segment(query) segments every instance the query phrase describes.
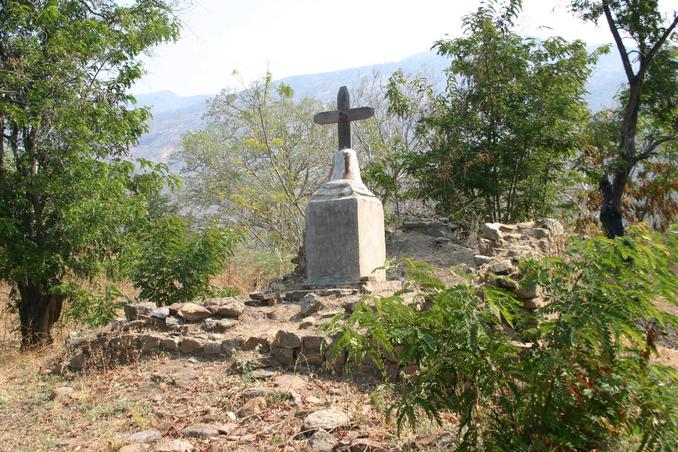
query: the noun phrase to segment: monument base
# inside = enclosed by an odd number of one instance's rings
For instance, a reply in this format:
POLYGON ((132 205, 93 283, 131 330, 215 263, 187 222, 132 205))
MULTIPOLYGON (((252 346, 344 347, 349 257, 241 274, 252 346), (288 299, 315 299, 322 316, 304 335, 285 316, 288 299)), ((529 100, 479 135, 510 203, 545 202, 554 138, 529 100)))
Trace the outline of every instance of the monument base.
POLYGON ((359 283, 366 278, 378 281, 385 281, 384 270, 374 270, 384 265, 385 257, 384 217, 382 204, 360 181, 344 179, 330 181, 322 186, 312 197, 306 209, 306 227, 305 238, 307 281, 308 285, 330 285, 350 283, 359 283))

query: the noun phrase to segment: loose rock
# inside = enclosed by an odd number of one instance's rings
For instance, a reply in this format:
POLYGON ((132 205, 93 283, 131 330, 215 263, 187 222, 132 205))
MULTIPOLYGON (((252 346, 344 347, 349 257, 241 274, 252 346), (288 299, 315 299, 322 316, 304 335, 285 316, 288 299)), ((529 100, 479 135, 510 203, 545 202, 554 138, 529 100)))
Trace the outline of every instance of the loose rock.
POLYGON ((152 311, 156 310, 156 305, 151 302, 144 302, 140 303, 129 303, 124 306, 124 312, 127 320, 131 321, 136 320, 143 316, 144 317, 148 317, 152 311))
POLYGON ((312 434, 308 441, 308 446, 316 452, 332 452, 338 443, 336 439, 332 435, 326 431, 321 429, 312 434))
POLYGON ((173 440, 159 446, 154 449, 155 452, 192 452, 196 449, 190 443, 180 440, 173 440))
POLYGON ((329 431, 348 426, 349 422, 348 416, 344 412, 334 409, 326 409, 317 411, 310 414, 304 419, 303 428, 304 431, 315 431, 321 429, 329 431))
POLYGON ((120 439, 134 443, 138 443, 143 444, 155 441, 161 438, 161 432, 155 429, 146 430, 131 434, 120 435, 120 439))
POLYGON ((194 424, 187 427, 182 430, 182 434, 189 437, 200 438, 204 438, 215 437, 219 435, 220 431, 219 427, 213 424, 209 424, 197 423, 199 424, 194 424))
POLYGON ((212 314, 208 309, 203 306, 193 303, 185 303, 178 312, 177 315, 187 321, 192 322, 202 321, 203 320, 210 317, 212 314))

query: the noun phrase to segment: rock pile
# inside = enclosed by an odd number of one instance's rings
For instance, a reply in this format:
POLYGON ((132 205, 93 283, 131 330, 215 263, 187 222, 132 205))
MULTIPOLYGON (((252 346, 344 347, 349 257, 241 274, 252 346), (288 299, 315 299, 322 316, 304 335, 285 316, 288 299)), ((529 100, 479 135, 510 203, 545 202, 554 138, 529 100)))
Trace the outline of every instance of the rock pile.
POLYGON ((241 352, 250 352, 255 355, 253 360, 265 366, 321 366, 330 362, 329 349, 333 338, 316 331, 315 327, 328 322, 337 315, 344 316, 351 312, 361 295, 356 289, 329 289, 316 292, 296 291, 288 295, 275 292, 251 294, 249 299, 225 298, 210 298, 201 303, 179 303, 166 307, 159 307, 149 302, 128 304, 124 308, 125 318, 116 320, 110 325, 85 336, 72 335, 68 342, 68 359, 56 366, 58 370, 78 371, 89 366, 99 368, 114 364, 131 362, 141 357, 163 353, 193 355, 216 358, 233 356, 241 352))
POLYGON ((529 222, 514 224, 486 223, 482 226, 478 240, 478 245, 479 254, 474 256, 475 261, 479 274, 484 282, 498 286, 513 291, 519 299, 523 301, 525 309, 532 311, 543 304, 540 288, 533 282, 524 280, 518 265, 520 259, 527 258, 537 259, 562 253, 565 245, 566 237, 562 224, 556 220, 548 218, 529 222))

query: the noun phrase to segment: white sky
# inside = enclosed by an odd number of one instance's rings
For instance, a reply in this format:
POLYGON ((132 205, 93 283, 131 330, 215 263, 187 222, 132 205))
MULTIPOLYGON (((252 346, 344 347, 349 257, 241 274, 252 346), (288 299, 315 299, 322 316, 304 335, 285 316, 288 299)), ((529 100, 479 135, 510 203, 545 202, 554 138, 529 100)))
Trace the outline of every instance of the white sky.
MULTIPOLYGON (((193 3, 178 14, 185 24, 179 42, 157 47, 151 56, 145 58, 147 75, 134 87, 135 94, 145 94, 162 90, 171 90, 180 95, 210 94, 237 83, 231 73, 236 69, 245 84, 264 75, 268 67, 276 79, 293 75, 324 72, 360 66, 400 60, 410 55, 428 50, 436 39, 461 35, 461 17, 480 6, 480 0, 194 0, 189 0, 193 3)), ((524 35, 543 37, 555 34, 571 39, 581 39, 593 44, 611 41, 608 29, 583 23, 568 12, 566 0, 524 0, 523 11, 518 21, 518 31, 524 35)), ((670 0, 675 6, 678 0, 670 0)))

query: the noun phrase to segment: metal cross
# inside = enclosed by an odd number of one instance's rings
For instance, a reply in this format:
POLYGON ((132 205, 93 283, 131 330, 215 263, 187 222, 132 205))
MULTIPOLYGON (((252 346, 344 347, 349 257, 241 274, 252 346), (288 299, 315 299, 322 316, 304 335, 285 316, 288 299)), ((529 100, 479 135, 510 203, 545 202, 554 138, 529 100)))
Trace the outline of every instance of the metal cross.
POLYGON ((322 112, 315 115, 313 119, 316 124, 329 124, 338 123, 338 130, 339 150, 351 148, 351 135, 350 122, 353 121, 367 119, 374 115, 374 108, 368 107, 350 108, 350 99, 347 87, 343 85, 339 90, 337 97, 337 111, 332 111, 322 112))

